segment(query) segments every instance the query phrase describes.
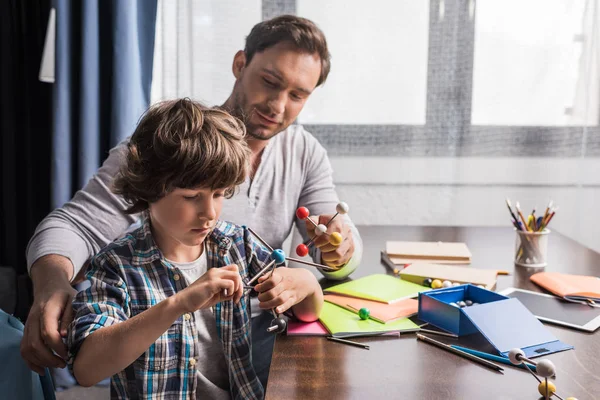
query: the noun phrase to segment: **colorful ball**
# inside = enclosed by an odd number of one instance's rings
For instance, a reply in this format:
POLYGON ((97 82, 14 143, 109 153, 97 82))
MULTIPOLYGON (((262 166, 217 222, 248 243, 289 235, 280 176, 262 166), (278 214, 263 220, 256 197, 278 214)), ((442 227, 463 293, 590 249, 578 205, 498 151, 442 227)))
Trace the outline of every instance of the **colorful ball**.
POLYGON ((329 243, 334 246, 338 246, 343 242, 343 238, 341 234, 338 232, 334 232, 329 235, 329 243))
POLYGON ((368 308, 361 308, 358 313, 361 320, 367 320, 369 317, 370 316, 370 312, 368 308))
POLYGON ((430 278, 428 278, 424 280, 422 285, 427 287, 431 287, 433 280, 430 278))
POLYGON ((268 331, 278 333, 282 333, 285 331, 287 327, 287 323, 285 319, 281 317, 279 317, 272 320, 270 328, 272 328, 273 329, 268 331))
POLYGON ((431 288, 436 289, 441 288, 442 286, 442 281, 438 279, 434 279, 431 284, 431 288))
POLYGON ((285 262, 286 256, 284 251, 280 249, 275 249, 271 254, 272 259, 275 260, 275 261, 277 265, 282 264, 285 262))
POLYGON ((309 212, 308 208, 304 207, 299 207, 296 212, 296 215, 299 219, 304 220, 309 217, 309 212))
POLYGON ((348 213, 349 209, 349 207, 346 202, 341 202, 337 204, 336 208, 336 212, 340 214, 344 214, 348 213))
MULTIPOLYGON (((546 380, 543 380, 538 386, 538 392, 543 396, 547 395, 546 394, 546 380)), ((553 395, 556 391, 556 386, 551 381, 547 381, 548 393, 549 396, 553 395)))
POLYGON ((296 248, 296 254, 301 257, 305 257, 309 252, 308 246, 307 246, 304 244, 299 244, 296 248))
POLYGON ((317 236, 321 236, 323 234, 327 231, 327 227, 323 224, 320 224, 315 227, 315 233, 317 236))
POLYGON ((546 359, 541 359, 543 360, 538 361, 536 367, 536 371, 539 376, 545 378, 551 377, 555 375, 556 371, 556 369, 554 365, 550 360, 546 359))
POLYGON ((509 355, 508 355, 511 362, 512 363, 516 365, 519 365, 523 362, 521 358, 525 356, 525 354, 521 349, 517 348, 514 348, 510 350, 509 355))

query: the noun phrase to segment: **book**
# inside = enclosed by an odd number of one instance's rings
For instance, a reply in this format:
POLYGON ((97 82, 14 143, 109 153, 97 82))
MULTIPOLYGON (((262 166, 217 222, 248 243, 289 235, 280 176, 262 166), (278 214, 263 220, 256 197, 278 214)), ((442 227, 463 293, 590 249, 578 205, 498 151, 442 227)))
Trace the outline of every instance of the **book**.
POLYGON ((531 275, 530 280, 543 288, 560 297, 566 300, 578 302, 600 301, 600 278, 591 276, 564 274, 555 272, 541 272, 531 275))
POLYGON ((471 253, 465 243, 443 242, 419 242, 397 241, 388 241, 386 244, 386 252, 394 264, 408 264, 418 260, 425 261, 457 263, 470 263, 471 259, 471 253))
POLYGON ((393 333, 398 333, 404 331, 415 331, 419 329, 419 326, 409 319, 404 318, 385 324, 380 323, 370 318, 365 320, 360 319, 357 313, 338 306, 329 302, 324 302, 320 317, 320 320, 331 335, 342 338, 382 335, 393 333))
POLYGON ((389 275, 381 274, 374 274, 334 286, 324 290, 324 294, 335 294, 364 299, 382 303, 391 304, 409 298, 417 297, 420 292, 431 290, 431 289, 411 282, 405 281, 389 275))
POLYGON ((426 263, 420 263, 412 264, 400 271, 400 276, 403 280, 413 282, 421 285, 426 278, 434 279, 438 279, 443 281, 447 280, 452 282, 461 284, 470 283, 476 285, 483 285, 486 289, 491 290, 495 288, 497 280, 497 271, 467 267, 426 263))
POLYGON ((324 295, 324 300, 331 303, 346 309, 349 311, 356 313, 362 308, 367 308, 370 312, 370 317, 376 321, 384 324, 402 318, 406 318, 415 315, 418 311, 418 301, 415 299, 407 299, 396 302, 392 304, 387 304, 363 299, 331 294, 324 295))
POLYGON ((329 334, 323 325, 318 321, 310 322, 306 322, 291 320, 289 320, 287 326, 287 336, 328 336, 329 334))

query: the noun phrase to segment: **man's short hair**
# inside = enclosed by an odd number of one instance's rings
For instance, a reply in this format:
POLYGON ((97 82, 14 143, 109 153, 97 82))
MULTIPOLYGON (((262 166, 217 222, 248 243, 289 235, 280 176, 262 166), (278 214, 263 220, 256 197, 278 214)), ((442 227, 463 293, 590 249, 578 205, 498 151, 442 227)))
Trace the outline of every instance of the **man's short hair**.
POLYGON ((246 55, 247 63, 250 63, 254 55, 263 51, 281 42, 291 42, 299 49, 311 54, 317 53, 321 60, 321 71, 317 86, 325 82, 330 70, 330 62, 331 56, 329 52, 326 39, 324 34, 316 24, 308 19, 291 15, 283 15, 259 23, 254 26, 247 37, 244 51, 246 55))
POLYGON ((180 99, 161 102, 151 106, 143 116, 129 142, 127 151, 126 162, 114 181, 114 192, 122 195, 131 206, 125 212, 132 214, 146 210, 150 204, 157 201, 176 188, 197 188, 226 189, 226 195, 231 198, 237 185, 243 183, 248 172, 249 149, 244 139, 245 129, 243 123, 223 110, 206 107, 200 103, 187 99, 180 99))

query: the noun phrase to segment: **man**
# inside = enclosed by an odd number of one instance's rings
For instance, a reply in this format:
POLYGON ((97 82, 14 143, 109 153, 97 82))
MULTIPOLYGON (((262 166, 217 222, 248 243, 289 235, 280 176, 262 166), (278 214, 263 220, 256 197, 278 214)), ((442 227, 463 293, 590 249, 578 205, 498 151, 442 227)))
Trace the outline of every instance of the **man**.
MULTIPOLYGON (((247 39, 245 49, 234 56, 232 70, 236 79, 232 93, 222 107, 243 121, 247 129, 247 142, 252 152, 250 175, 235 196, 223 204, 222 219, 251 227, 274 248, 280 248, 296 224, 305 240, 315 235, 309 225, 295 217, 296 208, 303 205, 311 211, 312 219, 324 223, 331 217, 339 200, 334 189, 331 167, 326 152, 316 139, 300 126, 291 124, 297 117, 313 90, 325 81, 330 69, 330 57, 325 37, 318 27, 309 20, 293 16, 281 16, 255 25, 247 39)), ((138 218, 123 213, 127 206, 122 198, 111 193, 112 180, 124 161, 126 144, 122 143, 110 152, 108 159, 83 189, 77 192, 72 200, 50 214, 38 227, 28 246, 27 257, 34 288, 34 301, 25 328, 21 352, 29 367, 41 374, 45 366, 61 368, 65 366, 66 351, 62 339, 72 318, 71 300, 76 291, 69 284, 88 260, 104 246, 124 233, 138 218)), ((328 227, 328 232, 339 231, 345 240, 338 246, 332 246, 323 236, 314 241, 319 250, 311 253, 315 261, 338 267, 338 271, 323 274, 330 279, 343 279, 357 268, 362 254, 362 243, 350 219, 346 215, 337 217, 328 227)), ((273 336, 265 331, 271 317, 267 313, 260 314, 256 303, 253 308, 253 343, 273 343, 273 336)), ((256 372, 264 386, 267 377, 271 354, 263 351, 253 353, 256 372)))

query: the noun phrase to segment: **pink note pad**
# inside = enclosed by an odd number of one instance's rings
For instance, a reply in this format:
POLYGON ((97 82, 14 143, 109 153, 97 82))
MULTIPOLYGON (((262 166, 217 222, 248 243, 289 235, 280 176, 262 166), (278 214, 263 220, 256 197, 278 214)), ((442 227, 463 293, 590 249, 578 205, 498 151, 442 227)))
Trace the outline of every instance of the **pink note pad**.
POLYGON ((308 323, 297 321, 289 320, 287 330, 287 335, 292 336, 328 336, 329 334, 322 324, 318 321, 308 323))

